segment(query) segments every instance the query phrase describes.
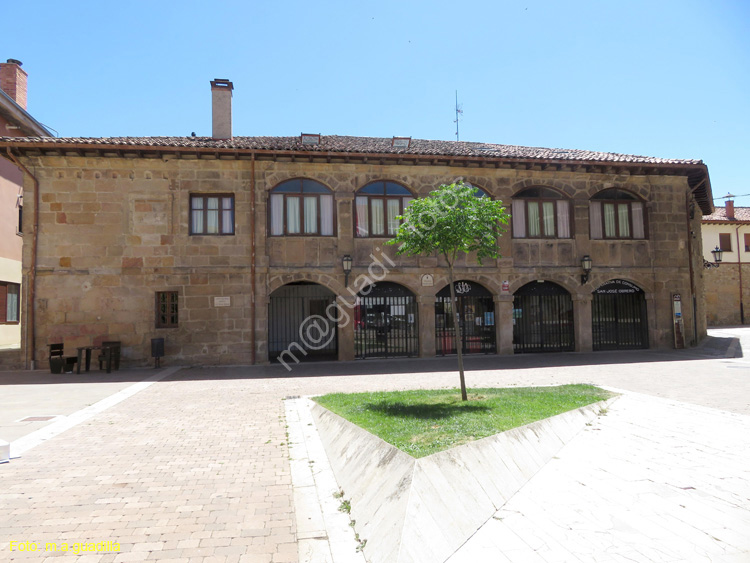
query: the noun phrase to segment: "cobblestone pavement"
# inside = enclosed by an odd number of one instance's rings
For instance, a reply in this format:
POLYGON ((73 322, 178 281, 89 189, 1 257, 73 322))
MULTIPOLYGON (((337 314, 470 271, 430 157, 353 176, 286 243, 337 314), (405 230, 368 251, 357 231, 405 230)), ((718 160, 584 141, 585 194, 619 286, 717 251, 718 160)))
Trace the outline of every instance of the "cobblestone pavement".
MULTIPOLYGON (((282 367, 185 369, 32 449, 0 468, 0 560, 102 562, 158 560, 180 562, 298 562, 292 488, 283 403, 283 397, 341 391, 457 386, 458 377, 450 360, 346 363, 296 366, 290 374, 282 367), (120 551, 71 553, 76 542, 91 543, 117 541, 120 551), (35 542, 38 551, 22 551, 23 542, 35 542), (46 542, 56 542, 59 551, 45 551, 46 542), (69 552, 60 551, 64 541, 68 543, 69 552)), ((750 363, 745 359, 710 359, 692 351, 679 354, 644 352, 622 356, 626 363, 617 363, 619 355, 554 355, 540 359, 511 357, 470 360, 467 376, 469 386, 543 385, 587 381, 750 415, 750 363)))

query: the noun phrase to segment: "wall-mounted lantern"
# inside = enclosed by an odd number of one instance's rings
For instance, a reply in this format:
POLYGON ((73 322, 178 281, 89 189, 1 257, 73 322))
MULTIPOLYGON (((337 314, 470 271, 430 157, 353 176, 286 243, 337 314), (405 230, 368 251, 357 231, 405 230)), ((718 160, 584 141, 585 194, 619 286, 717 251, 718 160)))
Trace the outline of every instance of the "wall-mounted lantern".
POLYGON ((352 265, 353 261, 351 256, 347 254, 343 256, 342 261, 342 267, 345 274, 345 287, 348 287, 348 282, 349 276, 352 270, 352 265))
POLYGON ((704 259, 704 268, 708 269, 709 268, 718 268, 723 258, 723 250, 716 246, 714 250, 710 251, 713 255, 714 259, 714 263, 713 264, 704 259))
POLYGON ((589 255, 585 255, 581 261, 581 266, 584 272, 581 276, 581 284, 583 285, 589 281, 589 275, 592 270, 592 260, 589 255))

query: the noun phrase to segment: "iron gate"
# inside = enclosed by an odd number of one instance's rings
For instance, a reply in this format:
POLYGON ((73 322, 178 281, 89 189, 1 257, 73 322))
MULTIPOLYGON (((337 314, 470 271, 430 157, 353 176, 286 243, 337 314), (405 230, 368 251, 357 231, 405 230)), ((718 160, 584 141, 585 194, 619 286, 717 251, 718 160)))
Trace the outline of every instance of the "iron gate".
POLYGON ((418 317, 418 307, 414 294, 406 288, 393 282, 377 282, 359 292, 355 314, 355 351, 357 359, 419 356, 418 317))
POLYGON ((327 307, 335 302, 335 295, 325 287, 311 282, 295 282, 281 287, 274 291, 270 297, 268 318, 269 322, 269 361, 279 361, 279 356, 288 350, 298 361, 314 359, 338 359, 338 342, 336 321, 330 319, 326 311, 327 307))
POLYGON ((647 313, 645 295, 642 289, 634 284, 625 280, 614 279, 597 288, 594 292, 592 306, 592 328, 593 350, 602 350, 644 349, 648 347, 648 334, 647 313))
POLYGON ((569 293, 562 287, 552 282, 541 281, 528 283, 514 293, 513 318, 513 353, 550 352, 573 351, 575 346, 573 315, 573 304, 569 293))
MULTIPOLYGON (((494 302, 492 295, 488 290, 479 284, 469 281, 454 282, 454 290, 456 295, 462 341, 462 350, 464 354, 496 353, 494 302)), ((437 355, 457 354, 455 323, 455 316, 452 312, 450 293, 450 286, 446 285, 436 296, 435 313, 435 325, 436 351, 437 355)))

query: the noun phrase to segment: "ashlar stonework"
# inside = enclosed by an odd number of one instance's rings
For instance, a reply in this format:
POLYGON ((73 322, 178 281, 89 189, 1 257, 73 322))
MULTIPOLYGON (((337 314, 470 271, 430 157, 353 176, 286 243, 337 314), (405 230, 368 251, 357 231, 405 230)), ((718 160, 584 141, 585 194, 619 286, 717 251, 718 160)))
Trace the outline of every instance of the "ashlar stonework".
MULTIPOLYGON (((343 255, 354 258, 349 288, 372 267, 374 257, 388 265, 386 279, 408 288, 418 302, 419 356, 435 356, 435 295, 447 284, 447 274, 438 256, 400 257, 384 238, 355 237, 355 192, 372 181, 396 181, 419 198, 443 183, 463 179, 509 206, 517 192, 528 187, 552 187, 571 203, 571 238, 514 238, 510 229, 499 241, 501 258, 479 264, 469 256, 458 261, 456 279, 480 283, 493 295, 497 354, 513 354, 514 292, 528 283, 546 279, 564 288, 572 297, 575 350, 592 350, 592 291, 612 279, 635 283, 645 294, 649 347, 674 347, 673 294, 682 295, 685 342, 694 345, 706 332, 701 272, 700 213, 690 220, 687 213, 693 191, 688 174, 659 169, 526 165, 505 166, 487 161, 400 161, 395 158, 302 156, 253 153, 142 151, 128 155, 106 148, 48 150, 13 145, 34 177, 25 175, 24 198, 26 209, 34 209, 35 178, 38 183, 37 251, 33 265, 32 236, 24 236, 24 283, 34 273, 36 280, 34 361, 44 366, 48 342, 64 341, 67 349, 107 340, 121 340, 123 364, 133 366, 149 365, 151 338, 166 338, 166 361, 184 364, 244 364, 268 362, 269 307, 272 292, 287 283, 305 281, 319 284, 351 304, 355 298, 344 285, 343 255), (314 179, 334 192, 335 236, 269 236, 269 192, 282 181, 296 178, 314 179), (589 207, 592 196, 609 187, 628 191, 644 202, 647 237, 642 240, 592 240, 590 233, 589 207), (228 194, 234 197, 234 231, 233 235, 190 235, 190 195, 228 194), (155 328, 155 294, 162 291, 178 292, 179 322, 176 328, 155 328), (581 284, 581 258, 588 254, 594 263, 589 281, 581 284), (433 275, 433 286, 422 286, 423 274, 433 275)), ((355 321, 338 328, 338 359, 354 359, 355 321)), ((31 348, 27 334, 24 346, 28 361, 31 348)))

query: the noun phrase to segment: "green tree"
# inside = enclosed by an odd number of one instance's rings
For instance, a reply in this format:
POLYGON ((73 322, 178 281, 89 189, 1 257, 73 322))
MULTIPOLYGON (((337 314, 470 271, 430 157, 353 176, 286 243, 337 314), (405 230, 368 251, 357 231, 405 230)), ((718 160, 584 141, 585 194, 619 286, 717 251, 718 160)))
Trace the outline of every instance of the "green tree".
POLYGON ((436 253, 444 259, 447 265, 451 300, 451 310, 455 327, 462 400, 467 400, 462 351, 463 344, 460 326, 460 313, 457 309, 454 282, 454 264, 459 253, 475 253, 480 265, 483 259, 499 257, 498 239, 503 233, 510 217, 501 201, 485 197, 477 188, 462 182, 442 185, 423 198, 415 199, 406 207, 396 234, 387 244, 398 245, 397 254, 418 255, 428 255, 436 253))

